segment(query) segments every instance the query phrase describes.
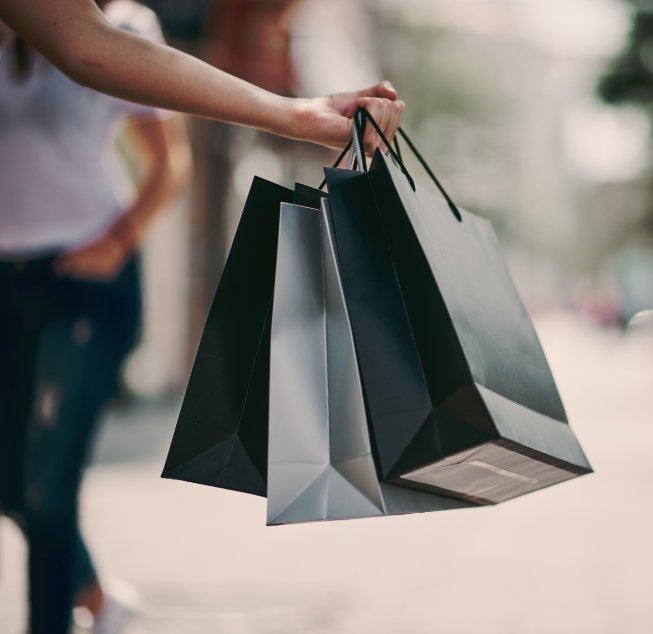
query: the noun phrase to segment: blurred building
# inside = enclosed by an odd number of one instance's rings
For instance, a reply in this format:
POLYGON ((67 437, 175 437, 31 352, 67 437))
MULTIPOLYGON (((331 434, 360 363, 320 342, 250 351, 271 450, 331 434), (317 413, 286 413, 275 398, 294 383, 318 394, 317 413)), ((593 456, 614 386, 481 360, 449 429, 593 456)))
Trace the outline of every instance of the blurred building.
MULTIPOLYGON (((650 214, 648 119, 640 111, 603 105, 595 95, 595 85, 612 56, 618 53, 627 34, 629 14, 626 4, 610 0, 570 0, 564 14, 551 5, 470 0, 463 2, 421 0, 147 0, 159 14, 173 43, 232 73, 280 94, 310 96, 366 86, 383 77, 393 81, 407 104, 405 126, 457 202, 492 219, 505 244, 517 283, 532 309, 571 304, 579 288, 605 287, 613 256, 642 232, 642 223, 650 214)), ((195 161, 195 177, 186 226, 172 228, 159 249, 163 257, 151 266, 159 283, 159 307, 151 312, 159 338, 150 345, 149 365, 170 376, 162 384, 183 385, 237 224, 247 190, 254 174, 284 183, 319 183, 322 165, 332 160, 324 150, 249 130, 197 119, 191 122, 195 161), (153 361, 169 348, 186 352, 167 355, 165 365, 153 361), (185 281, 167 292, 165 284, 176 275, 185 281), (187 236, 186 251, 177 246, 180 236, 187 236)), ((410 162, 415 177, 423 179, 420 166, 410 162)))
POLYGON ((406 125, 457 202, 492 219, 507 246, 516 279, 533 307, 568 304, 580 279, 587 278, 600 284, 611 253, 634 238, 651 202, 645 178, 650 163, 646 116, 632 109, 615 109, 601 104, 595 94, 596 83, 610 57, 618 51, 628 30, 628 7, 612 0, 571 0, 563 12, 546 3, 510 3, 475 0, 460 2, 413 0, 382 0, 376 4, 384 72, 394 80, 407 104, 406 125))
MULTIPOLYGON (((290 185, 296 180, 317 185, 322 177, 321 166, 331 161, 331 153, 321 148, 207 120, 193 119, 189 121, 195 164, 192 192, 178 213, 171 214, 156 227, 145 251, 147 304, 145 340, 128 368, 128 382, 136 391, 153 394, 183 388, 253 175, 257 175, 290 185)), ((157 12, 171 44, 195 55, 228 72, 278 94, 308 96, 361 87, 378 81, 379 73, 371 51, 371 21, 362 4, 345 0, 324 3, 320 0, 148 0, 144 2, 157 12)))
MULTIPOLYGON (((188 119, 195 164, 192 192, 179 209, 171 210, 154 229, 145 246, 144 254, 146 310, 143 342, 131 360, 127 370, 127 382, 136 392, 153 395, 176 390, 184 385, 228 248, 234 228, 225 211, 230 200, 234 163, 234 130, 228 126, 206 120, 188 119)), ((167 0, 152 0, 146 3, 157 12, 171 44, 245 79, 282 94, 291 94, 294 82, 287 24, 284 16, 293 1, 167 0)))

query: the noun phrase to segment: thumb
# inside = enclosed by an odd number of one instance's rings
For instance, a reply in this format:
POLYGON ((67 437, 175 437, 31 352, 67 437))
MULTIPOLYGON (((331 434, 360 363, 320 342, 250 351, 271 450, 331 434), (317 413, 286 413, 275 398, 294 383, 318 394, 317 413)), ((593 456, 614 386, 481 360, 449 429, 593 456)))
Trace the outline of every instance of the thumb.
POLYGON ((374 100, 379 98, 369 97, 362 96, 364 97, 358 97, 351 102, 346 112, 345 111, 345 116, 349 119, 353 118, 356 113, 359 109, 365 108, 369 108, 370 105, 376 101, 374 100))

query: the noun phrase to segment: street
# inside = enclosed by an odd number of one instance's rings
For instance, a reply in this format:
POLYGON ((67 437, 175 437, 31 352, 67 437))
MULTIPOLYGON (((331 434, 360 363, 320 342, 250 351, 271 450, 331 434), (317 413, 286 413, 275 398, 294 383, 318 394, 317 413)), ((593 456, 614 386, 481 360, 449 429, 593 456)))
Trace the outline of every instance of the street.
MULTIPOLYGON (((493 507, 417 515, 266 528, 265 500, 251 496, 159 478, 180 404, 146 404, 110 414, 99 440, 96 458, 86 477, 82 498, 82 523, 104 577, 126 580, 140 590, 143 606, 128 628, 128 634, 508 634, 646 634, 653 631, 653 605, 650 588, 653 576, 653 460, 653 327, 628 334, 600 330, 566 313, 542 315, 535 322, 573 427, 596 473, 493 507)), ((0 633, 22 634, 25 615, 24 545, 17 532, 4 517, 0 523, 0 633)))

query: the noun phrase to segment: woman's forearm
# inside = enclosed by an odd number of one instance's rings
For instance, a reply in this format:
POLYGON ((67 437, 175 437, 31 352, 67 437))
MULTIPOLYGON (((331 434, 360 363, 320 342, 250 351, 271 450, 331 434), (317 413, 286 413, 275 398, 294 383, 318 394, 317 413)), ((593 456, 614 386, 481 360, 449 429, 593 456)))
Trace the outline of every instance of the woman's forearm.
MULTIPOLYGON (((280 135, 335 147, 344 145, 351 136, 351 118, 356 109, 364 106, 374 116, 388 137, 392 137, 400 121, 404 107, 391 85, 384 83, 362 90, 314 99, 290 99, 273 94, 219 70, 191 56, 132 34, 111 25, 92 0, 0 0, 0 18, 64 72, 80 83, 121 98, 227 122, 254 127, 280 135)), ((370 151, 380 142, 372 129, 365 134, 366 147, 370 151)))
POLYGON ((71 57, 76 60, 67 70, 78 82, 100 91, 130 100, 231 123, 254 127, 275 133, 288 135, 292 130, 292 101, 273 94, 226 73, 190 55, 116 28, 106 22, 97 26, 98 36, 91 47, 80 41, 79 50, 71 57))
POLYGON ((9 26, 25 37, 51 61, 79 83, 121 98, 227 122, 250 126, 286 135, 292 132, 292 101, 265 91, 182 52, 117 28, 110 24, 91 0, 72 1, 68 0, 0 0, 2 15, 9 26))

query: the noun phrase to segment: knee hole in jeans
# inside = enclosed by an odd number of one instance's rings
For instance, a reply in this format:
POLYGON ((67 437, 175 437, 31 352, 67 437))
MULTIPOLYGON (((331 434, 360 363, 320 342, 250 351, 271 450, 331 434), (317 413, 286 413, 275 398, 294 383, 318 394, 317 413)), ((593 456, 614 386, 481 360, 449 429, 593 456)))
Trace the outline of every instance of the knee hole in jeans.
POLYGON ((37 387, 37 394, 35 402, 35 412, 36 420, 43 426, 47 428, 52 428, 56 427, 59 420, 59 415, 63 397, 61 386, 57 383, 52 381, 44 381, 37 387))
POLYGON ((87 345, 93 336, 93 329, 90 321, 86 318, 82 318, 77 320, 73 326, 72 333, 72 338, 75 343, 80 346, 87 345))

